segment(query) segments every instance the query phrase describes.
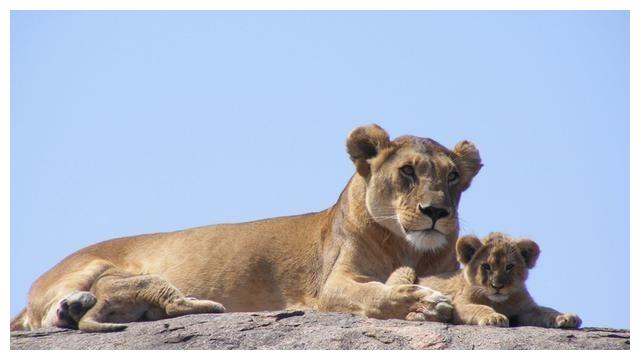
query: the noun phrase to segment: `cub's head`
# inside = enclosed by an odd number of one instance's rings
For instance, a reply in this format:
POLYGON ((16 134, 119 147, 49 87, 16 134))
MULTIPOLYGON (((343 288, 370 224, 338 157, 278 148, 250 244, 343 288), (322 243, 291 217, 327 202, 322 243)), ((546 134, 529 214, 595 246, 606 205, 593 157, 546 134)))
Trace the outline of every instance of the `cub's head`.
POLYGON ((534 241, 526 239, 515 240, 504 234, 495 232, 488 235, 482 242, 476 236, 465 236, 459 239, 456 246, 458 261, 465 266, 463 270, 466 281, 479 293, 496 302, 501 302, 506 300, 512 295, 525 289, 525 281, 528 275, 528 270, 533 267, 540 253, 539 247, 534 241))
POLYGON ((470 141, 461 141, 451 150, 430 139, 411 136, 402 136, 391 141, 386 131, 376 125, 357 128, 350 133, 347 140, 347 150, 356 167, 357 175, 364 179, 366 191, 365 195, 366 207, 371 221, 375 221, 396 235, 405 239, 419 250, 435 250, 456 241, 459 229, 457 209, 462 192, 468 188, 473 178, 482 166, 478 150, 470 141))

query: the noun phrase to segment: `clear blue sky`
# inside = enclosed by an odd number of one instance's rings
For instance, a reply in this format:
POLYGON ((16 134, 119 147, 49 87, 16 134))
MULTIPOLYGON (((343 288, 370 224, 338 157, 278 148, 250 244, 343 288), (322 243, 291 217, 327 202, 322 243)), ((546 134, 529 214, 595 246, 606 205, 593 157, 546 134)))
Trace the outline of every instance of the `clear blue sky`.
POLYGON ((541 245, 542 256, 530 276, 529 289, 539 303, 581 315, 585 326, 629 327, 629 12, 499 12, 13 12, 11 16, 11 315, 25 306, 28 288, 35 279, 71 252, 93 243, 114 237, 323 210, 332 205, 354 170, 345 151, 345 136, 355 126, 376 122, 394 137, 407 134, 431 137, 449 147, 466 138, 478 144, 485 166, 461 202, 462 232, 481 236, 495 230, 533 238, 541 245))

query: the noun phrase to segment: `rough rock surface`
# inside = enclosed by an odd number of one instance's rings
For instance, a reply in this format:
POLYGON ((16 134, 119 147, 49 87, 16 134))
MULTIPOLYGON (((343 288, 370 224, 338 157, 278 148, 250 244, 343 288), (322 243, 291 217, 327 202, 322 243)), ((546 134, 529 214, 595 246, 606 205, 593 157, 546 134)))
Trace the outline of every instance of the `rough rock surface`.
POLYGON ((10 349, 630 349, 630 332, 626 330, 597 328, 584 328, 580 330, 545 329, 532 327, 500 328, 469 326, 456 326, 448 324, 394 320, 375 320, 347 314, 327 313, 312 311, 280 311, 276 312, 214 314, 193 315, 152 322, 131 323, 128 329, 118 333, 92 334, 71 330, 52 328, 26 332, 19 331, 11 332, 10 349))

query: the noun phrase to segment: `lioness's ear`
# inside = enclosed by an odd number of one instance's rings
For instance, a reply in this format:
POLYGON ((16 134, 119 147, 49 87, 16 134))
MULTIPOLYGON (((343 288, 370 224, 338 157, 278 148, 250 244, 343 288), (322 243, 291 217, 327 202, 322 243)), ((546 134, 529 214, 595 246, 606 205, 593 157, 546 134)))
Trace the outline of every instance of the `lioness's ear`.
POLYGON ((482 245, 482 242, 475 236, 471 235, 467 235, 462 237, 457 241, 456 246, 457 258, 460 263, 464 265, 468 264, 474 255, 482 245))
POLYGON ((347 139, 347 151, 355 165, 357 171, 361 176, 366 177, 370 175, 370 164, 368 160, 376 156, 381 150, 390 146, 389 136, 386 131, 377 125, 374 124, 369 126, 359 127, 351 131, 347 139))
POLYGON ((533 241, 528 239, 523 239, 516 242, 516 245, 520 253, 525 261, 526 266, 529 268, 533 268, 539 256, 540 252, 539 246, 533 241))
POLYGON ((471 181, 480 170, 483 165, 480 157, 479 152, 473 143, 467 140, 464 140, 456 144, 453 151, 457 156, 459 160, 458 165, 461 177, 462 190, 466 190, 471 183, 471 181))

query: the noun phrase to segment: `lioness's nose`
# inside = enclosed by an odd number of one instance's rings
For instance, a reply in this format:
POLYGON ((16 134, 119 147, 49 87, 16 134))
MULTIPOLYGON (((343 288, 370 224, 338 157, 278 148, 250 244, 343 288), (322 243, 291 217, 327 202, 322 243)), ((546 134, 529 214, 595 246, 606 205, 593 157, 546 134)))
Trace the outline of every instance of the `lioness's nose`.
POLYGON ((449 215, 449 211, 446 210, 446 209, 434 207, 433 206, 423 207, 419 204, 419 210, 424 214, 431 218, 431 219, 434 223, 439 219, 445 217, 449 215))
POLYGON ((503 284, 499 283, 497 283, 491 282, 491 287, 497 290, 501 289, 505 286, 503 284))

